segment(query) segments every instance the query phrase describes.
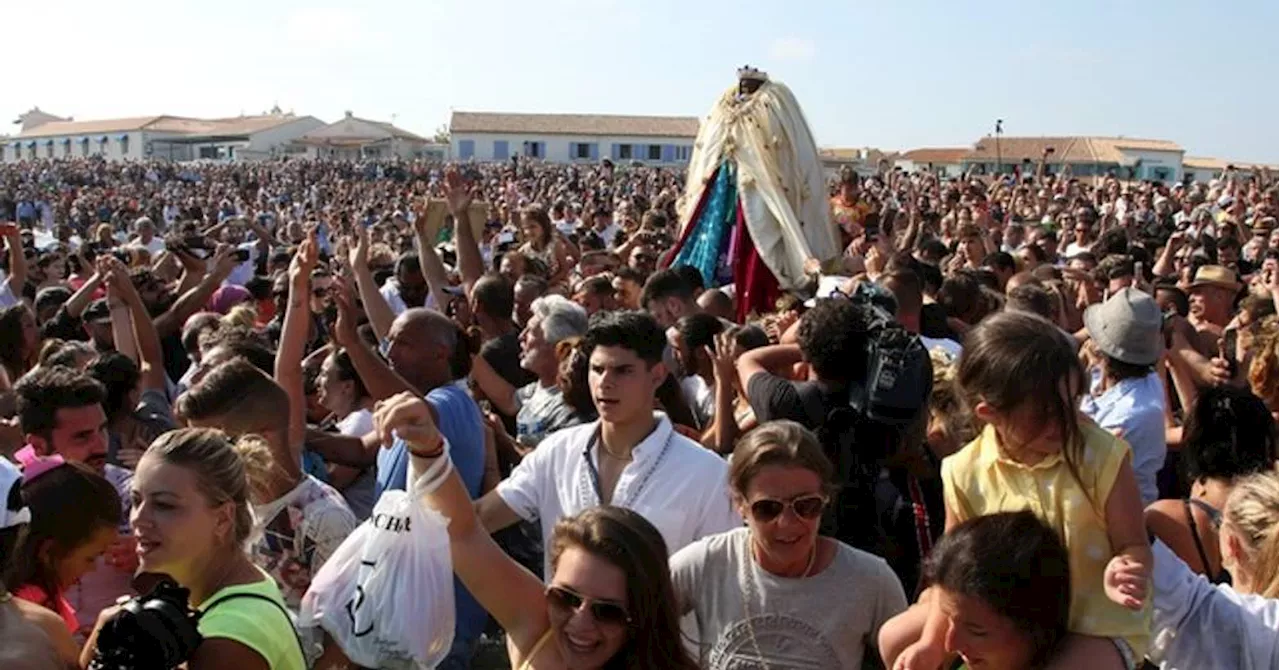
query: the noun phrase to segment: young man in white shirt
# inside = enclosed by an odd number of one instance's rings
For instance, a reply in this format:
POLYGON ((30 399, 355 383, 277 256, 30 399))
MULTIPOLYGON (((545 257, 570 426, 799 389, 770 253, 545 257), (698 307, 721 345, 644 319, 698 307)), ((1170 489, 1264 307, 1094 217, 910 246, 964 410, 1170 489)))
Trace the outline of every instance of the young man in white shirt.
POLYGON ((661 361, 665 340, 661 326, 647 313, 631 311, 601 314, 588 330, 583 343, 589 359, 588 385, 601 420, 548 435, 496 489, 477 502, 477 514, 490 533, 522 520, 540 520, 543 537, 550 537, 555 523, 561 518, 601 504, 625 507, 640 513, 661 532, 671 553, 699 538, 741 526, 743 521, 731 506, 725 460, 676 432, 665 414, 653 412, 654 394, 668 373, 661 361))

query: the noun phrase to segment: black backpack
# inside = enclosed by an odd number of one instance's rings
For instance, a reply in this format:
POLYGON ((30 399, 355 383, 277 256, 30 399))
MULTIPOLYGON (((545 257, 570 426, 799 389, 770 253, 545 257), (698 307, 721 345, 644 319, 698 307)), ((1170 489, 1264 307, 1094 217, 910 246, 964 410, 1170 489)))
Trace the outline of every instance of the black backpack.
POLYGON ((869 318, 865 367, 861 375, 854 375, 850 384, 846 403, 824 409, 819 396, 802 396, 811 425, 817 426, 816 434, 835 470, 836 493, 823 518, 822 532, 852 546, 883 556, 888 552, 890 535, 881 523, 899 502, 891 486, 884 486, 881 475, 885 459, 899 448, 905 430, 926 408, 933 381, 932 362, 919 337, 906 331, 884 309, 864 303, 869 318))

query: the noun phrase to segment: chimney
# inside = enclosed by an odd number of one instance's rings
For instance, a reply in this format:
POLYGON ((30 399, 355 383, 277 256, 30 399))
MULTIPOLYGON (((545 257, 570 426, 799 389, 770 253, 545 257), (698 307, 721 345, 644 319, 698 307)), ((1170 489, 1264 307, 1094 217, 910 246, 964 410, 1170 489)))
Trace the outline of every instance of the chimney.
POLYGON ((349 110, 345 112, 345 119, 349 119, 353 118, 353 112, 349 110))

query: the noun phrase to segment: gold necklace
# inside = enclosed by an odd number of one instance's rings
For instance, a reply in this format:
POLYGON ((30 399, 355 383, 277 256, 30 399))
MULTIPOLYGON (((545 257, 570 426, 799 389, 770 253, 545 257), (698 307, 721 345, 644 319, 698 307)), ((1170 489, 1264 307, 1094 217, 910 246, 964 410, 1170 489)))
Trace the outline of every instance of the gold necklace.
POLYGON ((599 447, 601 451, 608 455, 611 458, 616 461, 625 463, 632 461, 634 457, 630 451, 626 457, 619 456, 607 447, 601 439, 599 447))

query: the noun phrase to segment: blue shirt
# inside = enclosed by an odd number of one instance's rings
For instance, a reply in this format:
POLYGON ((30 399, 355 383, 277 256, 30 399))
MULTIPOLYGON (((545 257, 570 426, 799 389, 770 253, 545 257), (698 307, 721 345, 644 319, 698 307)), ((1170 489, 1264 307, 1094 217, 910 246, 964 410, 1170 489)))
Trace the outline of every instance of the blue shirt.
MULTIPOLYGON (((437 415, 437 428, 448 443, 450 457, 471 498, 479 498, 484 471, 485 439, 483 419, 475 402, 463 389, 453 383, 430 390, 424 399, 433 407, 437 415)), ((489 615, 455 576, 454 582, 456 610, 455 642, 477 639, 483 631, 489 615)), ((376 496, 389 489, 406 490, 408 456, 406 444, 398 438, 391 448, 380 450, 377 460, 376 496)))
MULTIPOLYGON (((1164 466, 1167 448, 1165 432, 1165 393, 1158 376, 1152 373, 1142 378, 1132 378, 1121 381, 1096 397, 1089 395, 1082 400, 1081 410, 1104 429, 1118 434, 1130 445, 1132 452, 1132 464, 1144 505, 1148 505, 1159 498, 1156 474, 1164 466)), ((1095 379, 1095 388, 1099 381, 1095 379)))

